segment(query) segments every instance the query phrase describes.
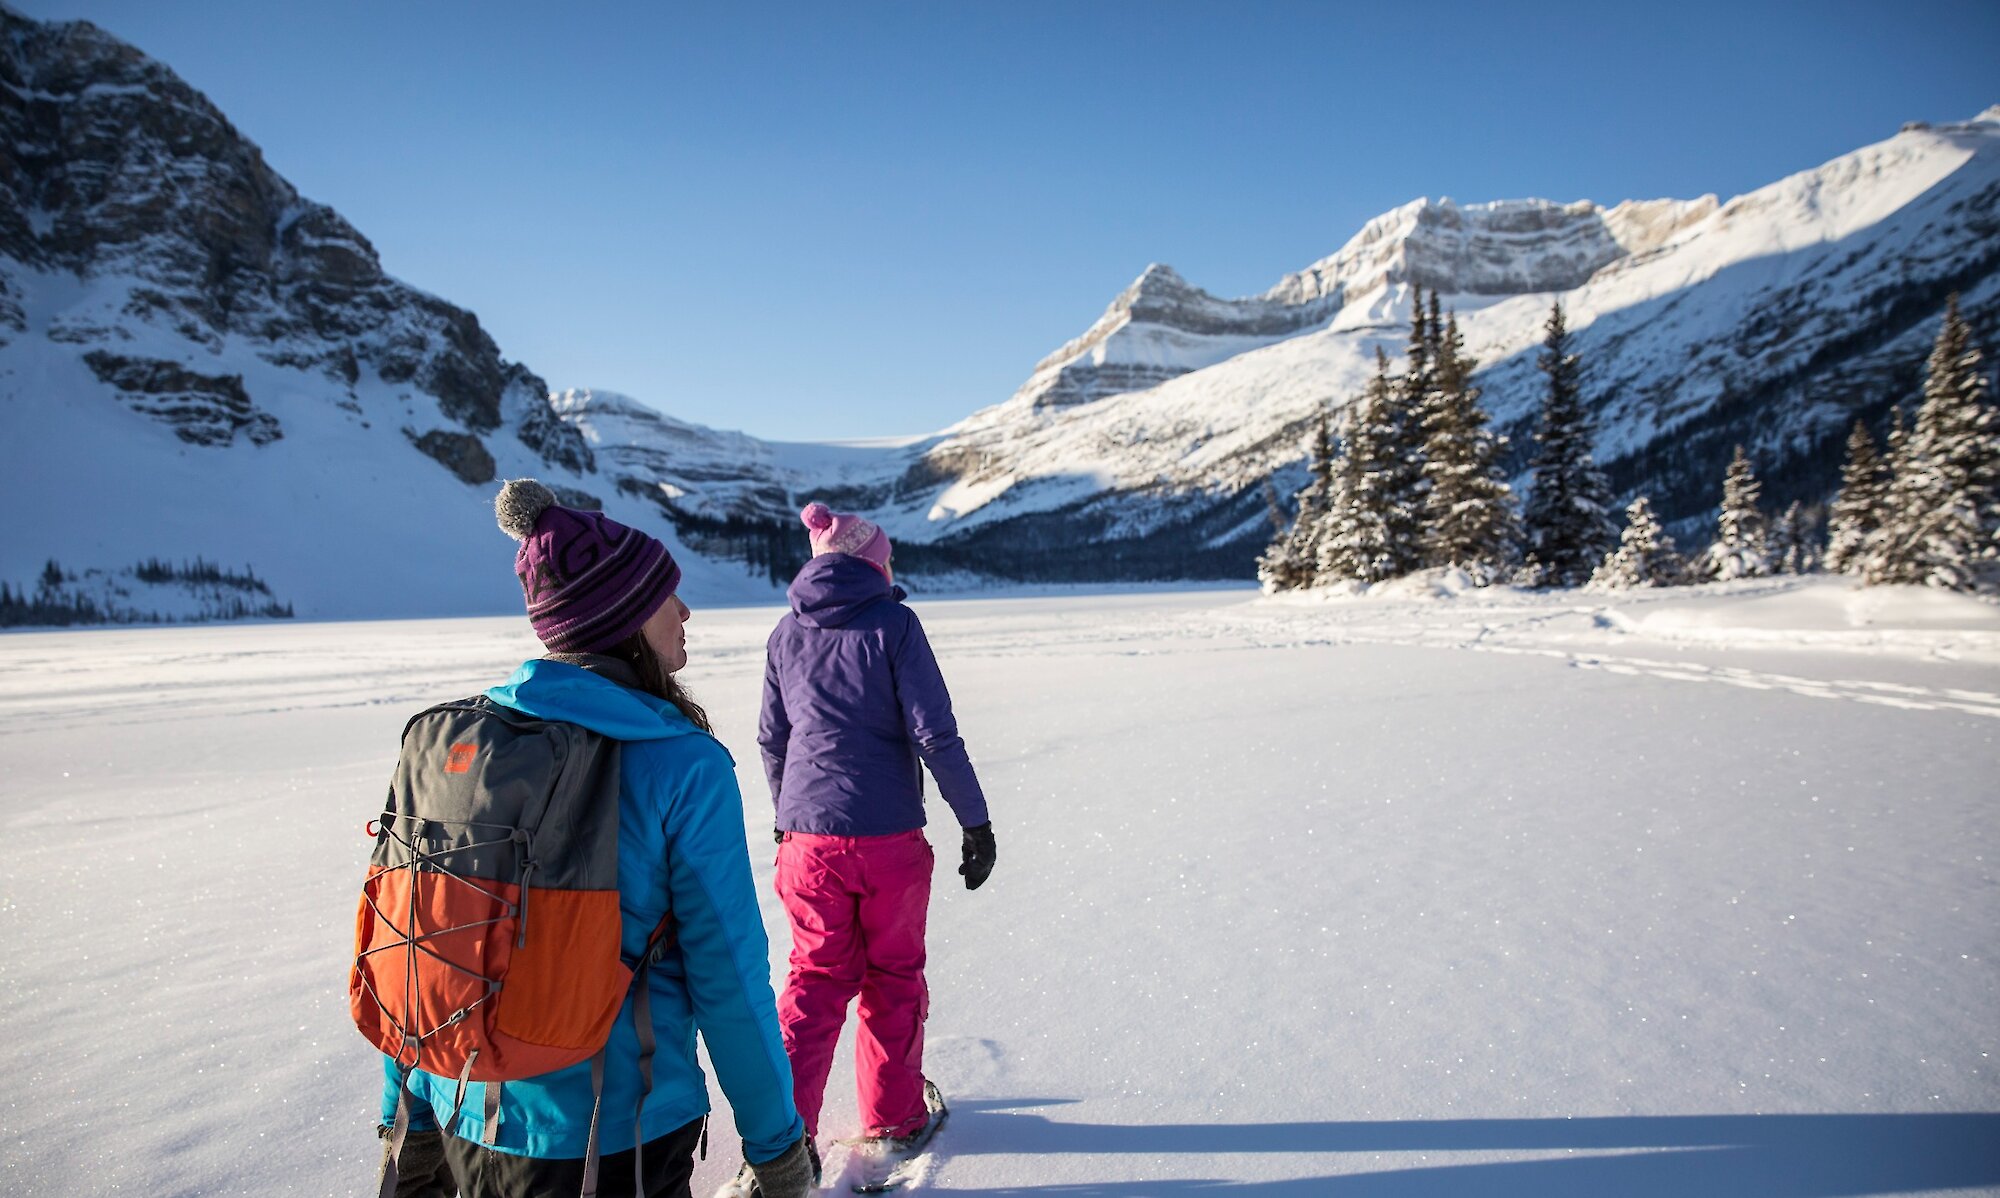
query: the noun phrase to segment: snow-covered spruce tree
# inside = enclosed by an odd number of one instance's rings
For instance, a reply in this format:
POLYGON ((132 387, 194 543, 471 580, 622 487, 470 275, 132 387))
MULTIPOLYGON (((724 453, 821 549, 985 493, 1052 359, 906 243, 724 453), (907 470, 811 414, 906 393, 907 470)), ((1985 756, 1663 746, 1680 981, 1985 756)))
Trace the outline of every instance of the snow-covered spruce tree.
POLYGON ((1411 285, 1411 328, 1404 372, 1401 379, 1406 398, 1414 397, 1420 400, 1428 392, 1432 379, 1432 352, 1436 343, 1428 322, 1424 293, 1420 285, 1411 285))
POLYGON ((1536 437, 1540 449, 1532 463, 1533 481, 1524 516, 1530 575, 1539 585, 1576 586, 1586 581, 1619 537, 1610 514, 1610 489, 1590 454, 1596 429, 1580 392, 1580 361, 1570 349, 1570 337, 1559 300, 1552 307, 1538 364, 1549 380, 1536 437))
POLYGON ((1331 499, 1335 458, 1329 416, 1323 411, 1317 422, 1309 450, 1309 479, 1297 495, 1297 516, 1288 529, 1282 530, 1258 561, 1258 578, 1267 594, 1312 586, 1317 572, 1318 545, 1324 531, 1331 499))
POLYGON ((1862 569, 1865 545, 1881 524, 1888 491, 1888 480, 1884 461, 1877 453, 1874 442, 1863 423, 1857 418, 1850 433, 1840 489, 1831 507, 1824 566, 1830 571, 1840 573, 1858 573, 1862 569))
POLYGON ((1909 523, 1898 516, 1912 498, 1907 492, 1915 481, 1915 472, 1900 469, 1908 457, 1909 428, 1902 405, 1892 406, 1884 444, 1883 463, 1884 482, 1877 524, 1864 541, 1855 572, 1861 575, 1865 585, 1886 581, 1888 573, 1899 568, 1894 564, 1901 555, 1903 535, 1909 523))
POLYGON ((1772 573, 1766 520, 1757 503, 1762 490, 1743 446, 1738 445, 1724 478, 1722 503, 1719 512, 1717 538, 1702 557, 1699 570, 1702 577, 1718 580, 1765 576, 1772 573))
POLYGON ((1349 419, 1344 452, 1336 464, 1332 485, 1333 497, 1324 535, 1318 545, 1319 580, 1329 582, 1345 580, 1375 583, 1404 574, 1407 547, 1416 541, 1415 519, 1405 503, 1404 464, 1398 460, 1397 387, 1389 372, 1387 356, 1377 347, 1377 371, 1349 419))
POLYGON ((1429 482, 1425 466, 1428 415, 1438 402, 1439 302, 1435 291, 1427 299, 1421 287, 1412 285, 1412 324, 1405 372, 1392 388, 1385 447, 1379 460, 1386 477, 1381 489, 1384 510, 1401 514, 1401 520, 1390 520, 1400 533, 1391 547, 1391 577, 1408 573, 1424 566, 1423 519, 1429 482))
POLYGON ((1424 473, 1428 482, 1423 511, 1425 565, 1462 568, 1481 586, 1501 579, 1514 562, 1520 534, 1514 499, 1497 463, 1506 441, 1488 428, 1488 418, 1479 404, 1480 390, 1469 381, 1477 363, 1463 354, 1463 341, 1453 313, 1437 339, 1435 399, 1426 411, 1424 473))
POLYGON ((1686 580, 1686 565, 1670 536, 1665 533, 1651 509, 1647 497, 1639 496, 1626 508, 1626 523, 1618 548, 1606 556, 1589 580, 1588 587, 1597 590, 1678 585, 1686 580))
POLYGON ((1955 293, 1948 301, 1942 327, 1926 365, 1923 399, 1908 435, 1891 450, 1889 498, 1881 527, 1869 544, 1864 576, 1868 582, 1912 583, 1957 590, 2000 588, 2000 416, 1989 397, 1989 380, 1981 352, 1960 312, 1955 293))
POLYGON ((1819 569, 1822 557, 1816 518, 1817 508, 1808 509, 1802 501, 1794 500, 1771 526, 1769 537, 1769 559, 1774 573, 1797 575, 1811 573, 1819 569))

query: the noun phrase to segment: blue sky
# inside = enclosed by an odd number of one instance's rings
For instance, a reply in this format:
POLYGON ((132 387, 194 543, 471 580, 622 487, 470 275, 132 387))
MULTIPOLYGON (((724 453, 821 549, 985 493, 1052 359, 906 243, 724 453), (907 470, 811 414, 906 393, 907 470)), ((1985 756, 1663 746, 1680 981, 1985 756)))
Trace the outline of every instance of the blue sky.
POLYGON ((1892 134, 1904 120, 1961 120, 2000 100, 2000 6, 1989 2, 1575 4, 1089 3, 760 4, 193 0, 8 0, 31 17, 88 18, 164 61, 214 100, 303 193, 336 207, 372 239, 390 273, 475 311, 506 353, 560 386, 618 389, 686 419, 783 440, 928 432, 1009 395, 1043 355, 1083 330, 1148 263, 1162 261, 1219 295, 1249 295, 1338 248, 1370 217, 1416 197, 1594 199, 1737 194, 1892 134))

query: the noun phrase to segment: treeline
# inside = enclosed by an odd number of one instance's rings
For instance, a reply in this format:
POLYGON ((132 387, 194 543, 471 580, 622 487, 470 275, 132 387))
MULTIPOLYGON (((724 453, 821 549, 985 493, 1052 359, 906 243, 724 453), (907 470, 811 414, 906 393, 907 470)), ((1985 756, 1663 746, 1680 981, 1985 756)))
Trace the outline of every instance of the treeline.
POLYGON ((293 606, 270 598, 269 586, 248 567, 236 572, 199 557, 176 564, 150 557, 131 568, 131 577, 149 584, 175 583, 215 587, 240 593, 202 596, 200 613, 186 618, 122 607, 72 586, 84 577, 66 572, 56 559, 48 559, 32 590, 0 582, 0 627, 44 626, 65 627, 110 624, 154 624, 256 618, 294 618, 293 606))
POLYGON ((1883 454, 1859 421, 1851 434, 1840 495, 1827 512, 1795 502, 1773 520, 1759 506, 1761 487, 1742 445, 1724 475, 1715 541, 1692 559, 1682 557, 1641 494, 1626 508, 1622 531, 1612 516, 1611 487, 1591 456, 1597 430, 1579 387, 1580 369, 1560 303, 1551 308, 1537 365, 1546 379, 1525 506, 1502 479, 1506 440, 1489 431, 1453 314, 1440 317, 1438 296, 1417 292, 1405 372, 1394 376, 1379 348, 1375 374, 1336 438, 1330 414, 1322 414, 1311 446, 1309 480, 1297 497, 1297 515, 1258 560, 1258 576, 1268 592, 1348 582, 1375 583, 1427 568, 1461 568, 1480 586, 1507 580, 1523 586, 1609 588, 1665 585, 1826 569, 1854 574, 1866 583, 1904 582, 1972 591, 2000 587, 2000 425, 1980 350, 1952 295, 1924 376, 1921 406, 1908 428, 1897 408, 1883 454))
POLYGON ((134 575, 140 581, 152 584, 175 582, 223 586, 270 595, 269 586, 247 566, 241 572, 231 570, 198 556, 192 560, 174 564, 155 557, 149 557, 134 568, 134 575))

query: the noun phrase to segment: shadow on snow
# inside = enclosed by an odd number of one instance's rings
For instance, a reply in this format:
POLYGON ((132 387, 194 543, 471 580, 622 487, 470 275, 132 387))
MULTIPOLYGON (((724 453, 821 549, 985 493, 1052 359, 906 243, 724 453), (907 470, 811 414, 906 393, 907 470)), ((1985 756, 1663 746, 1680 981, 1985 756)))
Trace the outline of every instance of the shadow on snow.
POLYGON ((1591 1155, 1516 1161, 1432 1165, 1274 1181, 1238 1182, 1215 1177, 1067 1183, 982 1189, 984 1194, 1108 1198, 1219 1193, 1295 1198, 1311 1195, 1384 1196, 1467 1194, 1578 1198, 1705 1195, 1714 1198, 1816 1198, 2000 1185, 2000 1113, 1742 1115, 1145 1125, 1066 1123, 1021 1108, 1067 1104, 1059 1098, 956 1102, 949 1151, 954 1156, 1003 1153, 1036 1156, 1061 1154, 1224 1155, 1261 1153, 1530 1152, 1572 1151, 1591 1155))

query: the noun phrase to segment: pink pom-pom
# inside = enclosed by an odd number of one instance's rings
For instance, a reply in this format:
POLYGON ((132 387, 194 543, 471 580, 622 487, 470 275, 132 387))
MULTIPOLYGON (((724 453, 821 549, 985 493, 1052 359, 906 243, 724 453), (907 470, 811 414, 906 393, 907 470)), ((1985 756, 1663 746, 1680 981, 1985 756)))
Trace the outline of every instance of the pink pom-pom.
POLYGON ((816 532, 823 531, 833 524, 833 514, 829 508, 822 503, 815 501, 807 505, 800 513, 801 520, 810 529, 816 532))

